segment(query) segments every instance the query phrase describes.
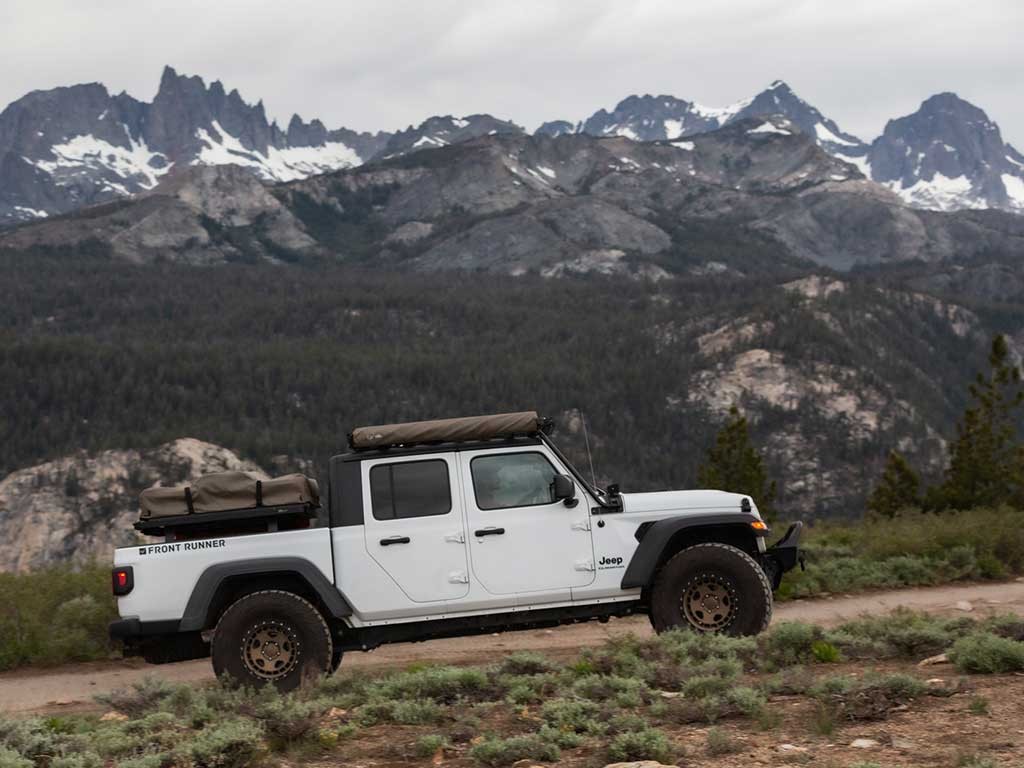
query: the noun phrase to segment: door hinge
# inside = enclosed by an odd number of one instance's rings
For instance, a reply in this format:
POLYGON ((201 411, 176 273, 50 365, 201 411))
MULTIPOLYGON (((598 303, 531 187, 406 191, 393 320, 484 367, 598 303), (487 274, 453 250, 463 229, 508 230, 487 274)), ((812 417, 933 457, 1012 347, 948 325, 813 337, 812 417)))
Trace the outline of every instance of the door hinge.
POLYGON ((463 531, 460 531, 455 533, 449 534, 444 537, 445 542, 458 543, 465 543, 465 535, 463 531))
POLYGON ((469 578, 467 573, 462 571, 454 571, 449 574, 449 582, 459 584, 469 584, 469 578))
POLYGON ((591 531, 592 529, 590 518, 589 517, 581 521, 576 522, 572 524, 572 530, 585 531, 591 531))
POLYGON ((576 561, 574 568, 578 571, 595 571, 594 561, 591 559, 582 560, 576 561))

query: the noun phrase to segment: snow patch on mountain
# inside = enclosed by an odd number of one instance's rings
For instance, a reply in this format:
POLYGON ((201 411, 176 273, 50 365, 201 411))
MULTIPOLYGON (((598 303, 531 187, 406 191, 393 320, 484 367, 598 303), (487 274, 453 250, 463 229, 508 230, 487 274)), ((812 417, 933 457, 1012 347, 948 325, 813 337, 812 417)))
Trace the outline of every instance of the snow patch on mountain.
POLYGON ((748 134, 776 134, 789 136, 793 133, 770 122, 765 122, 755 128, 751 129, 746 132, 748 134))
POLYGON ((696 103, 692 105, 694 112, 699 115, 706 118, 718 120, 720 125, 724 125, 728 121, 752 103, 755 97, 749 97, 722 108, 710 107, 696 103))
POLYGON ((669 140, 673 140, 678 138, 682 135, 684 128, 684 121, 680 120, 667 119, 663 121, 666 137, 669 140))
POLYGON ((234 136, 224 130, 217 120, 212 120, 213 136, 204 128, 197 129, 196 136, 205 145, 192 165, 215 165, 236 164, 253 169, 261 178, 271 181, 291 181, 305 178, 311 175, 361 164, 361 158, 348 146, 340 142, 328 142, 319 146, 277 148, 270 146, 266 155, 248 149, 234 136))
POLYGON ((972 182, 965 176, 950 178, 936 171, 931 179, 921 179, 908 187, 904 187, 901 181, 883 182, 886 186, 902 198, 910 205, 921 208, 945 211, 967 208, 986 208, 984 201, 971 198, 972 182))
MULTIPOLYGON (((136 183, 144 189, 150 189, 156 186, 160 178, 170 170, 171 165, 162 153, 151 151, 145 143, 128 136, 129 148, 114 145, 90 135, 78 135, 63 143, 51 146, 52 159, 26 160, 52 176, 58 185, 73 182, 76 172, 86 171, 109 170, 122 179, 136 183)), ((129 194, 124 186, 116 182, 106 181, 110 187, 122 194, 129 194)))
POLYGON ((1020 209, 1024 210, 1024 180, 1020 177, 1009 174, 1002 174, 1001 178, 1011 203, 1011 204, 1020 209))
POLYGON ((823 123, 819 122, 814 125, 815 134, 820 144, 826 142, 839 145, 848 146, 859 146, 856 142, 849 141, 840 137, 830 130, 823 124, 823 123))

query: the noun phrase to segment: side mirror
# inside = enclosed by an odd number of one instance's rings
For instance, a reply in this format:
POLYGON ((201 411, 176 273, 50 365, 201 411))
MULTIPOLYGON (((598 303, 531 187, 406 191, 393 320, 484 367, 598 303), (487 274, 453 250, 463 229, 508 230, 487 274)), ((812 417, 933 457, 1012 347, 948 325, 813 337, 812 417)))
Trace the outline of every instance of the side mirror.
POLYGON ((576 487, 574 482, 570 476, 566 475, 555 475, 553 479, 553 490, 555 500, 563 500, 567 506, 574 507, 578 502, 576 499, 576 487))

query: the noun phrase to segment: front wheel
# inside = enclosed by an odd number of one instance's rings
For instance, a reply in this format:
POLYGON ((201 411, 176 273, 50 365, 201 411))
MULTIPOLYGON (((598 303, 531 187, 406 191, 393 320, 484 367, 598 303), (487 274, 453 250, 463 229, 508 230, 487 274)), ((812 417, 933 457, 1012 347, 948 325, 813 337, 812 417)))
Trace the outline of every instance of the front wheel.
POLYGON ((736 635, 755 635, 768 627, 772 612, 772 595, 770 585, 764 572, 754 559, 738 548, 726 544, 713 542, 694 545, 677 553, 662 567, 655 580, 651 595, 650 615, 655 631, 660 633, 674 628, 686 628, 694 631, 736 635))
POLYGON ((226 676, 240 684, 257 686, 270 684, 283 692, 291 691, 331 671, 334 653, 330 629, 318 609, 307 600, 291 592, 275 590, 266 590, 245 595, 227 608, 216 625, 211 648, 214 671, 219 678, 226 676))

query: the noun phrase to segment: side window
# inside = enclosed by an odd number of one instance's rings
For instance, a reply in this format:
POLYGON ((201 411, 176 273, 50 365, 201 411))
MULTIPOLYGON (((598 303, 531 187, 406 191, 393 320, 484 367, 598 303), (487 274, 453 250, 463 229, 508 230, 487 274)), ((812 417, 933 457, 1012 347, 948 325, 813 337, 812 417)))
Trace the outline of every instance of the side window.
POLYGON ((369 475, 373 517, 378 520, 385 520, 442 515, 447 514, 452 508, 448 467, 444 460, 419 461, 377 465, 371 468, 369 475))
POLYGON ((488 455, 474 458, 471 462, 471 471, 477 506, 482 510, 490 510, 548 504, 555 502, 553 480, 557 473, 546 457, 536 452, 525 452, 488 455))

